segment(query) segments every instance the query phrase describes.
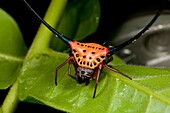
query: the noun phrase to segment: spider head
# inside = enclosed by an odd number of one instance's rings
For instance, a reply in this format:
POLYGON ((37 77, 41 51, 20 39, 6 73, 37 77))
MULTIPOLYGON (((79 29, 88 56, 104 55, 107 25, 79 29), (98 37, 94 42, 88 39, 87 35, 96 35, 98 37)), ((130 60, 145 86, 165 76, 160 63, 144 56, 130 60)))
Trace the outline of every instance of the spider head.
POLYGON ((77 70, 76 74, 76 78, 77 82, 81 84, 82 83, 86 83, 86 85, 89 83, 91 78, 93 74, 93 70, 92 69, 88 69, 83 67, 78 67, 77 70))

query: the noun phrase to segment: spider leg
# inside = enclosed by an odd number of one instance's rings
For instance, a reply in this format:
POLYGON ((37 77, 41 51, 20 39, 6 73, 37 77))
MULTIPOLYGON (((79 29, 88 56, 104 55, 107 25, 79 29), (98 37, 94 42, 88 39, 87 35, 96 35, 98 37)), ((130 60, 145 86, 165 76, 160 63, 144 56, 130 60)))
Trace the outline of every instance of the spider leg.
POLYGON ((76 76, 75 78, 72 74, 71 76, 71 62, 69 62, 68 71, 68 75, 72 78, 76 80, 76 76))
POLYGON ((105 64, 102 65, 110 70, 120 74, 130 79, 131 81, 132 79, 132 78, 125 74, 114 68, 109 65, 105 64))
POLYGON ((60 69, 66 64, 69 62, 71 62, 72 58, 72 56, 70 56, 65 62, 56 68, 56 72, 55 81, 56 86, 57 84, 57 76, 59 69, 60 69))
POLYGON ((99 81, 99 77, 102 70, 102 66, 103 68, 102 64, 99 64, 99 67, 98 67, 96 75, 93 76, 96 76, 96 82, 94 91, 93 98, 95 98, 97 88, 99 81))

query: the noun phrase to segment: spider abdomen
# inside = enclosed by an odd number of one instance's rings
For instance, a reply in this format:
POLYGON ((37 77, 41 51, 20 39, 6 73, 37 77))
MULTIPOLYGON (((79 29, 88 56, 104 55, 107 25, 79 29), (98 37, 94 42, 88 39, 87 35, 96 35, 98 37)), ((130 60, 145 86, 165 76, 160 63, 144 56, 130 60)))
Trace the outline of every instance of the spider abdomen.
POLYGON ((72 51, 73 56, 74 54, 74 58, 75 58, 78 65, 86 68, 93 69, 97 67, 102 61, 103 63, 103 61, 108 53, 109 49, 108 48, 98 44, 94 43, 82 43, 74 41, 73 40, 70 44, 72 51))

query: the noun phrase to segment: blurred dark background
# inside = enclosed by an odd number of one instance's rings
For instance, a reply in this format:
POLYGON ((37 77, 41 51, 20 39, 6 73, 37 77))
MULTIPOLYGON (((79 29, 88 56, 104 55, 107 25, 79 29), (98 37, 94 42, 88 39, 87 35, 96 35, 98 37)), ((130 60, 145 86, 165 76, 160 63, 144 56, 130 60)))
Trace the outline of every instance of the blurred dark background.
MULTIPOLYGON (((154 0, 119 0, 115 1, 111 0, 100 0, 101 8, 101 18, 98 30, 93 34, 96 38, 98 36, 102 38, 106 38, 110 32, 117 28, 128 16, 136 13, 148 10, 157 10, 160 4, 163 0, 156 1, 154 0)), ((32 14, 28 9, 23 3, 22 0, 1 0, 0 5, 0 7, 7 11, 17 22, 22 32, 25 39, 26 44, 29 46, 31 45, 33 37, 35 35, 40 23, 32 14)), ((38 13, 41 17, 43 17, 48 6, 50 2, 50 0, 27 0, 31 5, 38 13)), ((92 38, 93 41, 93 36, 91 36, 90 39, 92 38)))
MULTIPOLYGON (((110 36, 111 32, 116 31, 117 28, 131 15, 146 11, 155 11, 162 5, 164 9, 170 9, 168 1, 158 0, 107 0, 100 0, 101 8, 101 18, 99 26, 97 31, 85 39, 88 41, 93 40, 97 40, 95 39, 96 37, 101 39, 96 43, 103 43, 101 42, 112 39, 108 39, 110 36)), ((24 38, 25 41, 28 47, 30 46, 38 28, 40 23, 25 6, 22 1, 23 0, 1 0, 0 3, 0 7, 9 13, 17 22, 23 34, 24 38)), ((31 112, 35 111, 38 112, 44 113, 48 112, 49 113, 55 112, 57 111, 53 109, 45 106, 32 104, 21 102, 18 107, 16 113, 31 112)), ((50 2, 50 0, 27 0, 34 9, 38 12, 41 17, 43 17, 48 6, 50 2)), ((6 91, 0 91, 0 104, 2 103, 4 98, 7 93, 7 89, 6 91)))

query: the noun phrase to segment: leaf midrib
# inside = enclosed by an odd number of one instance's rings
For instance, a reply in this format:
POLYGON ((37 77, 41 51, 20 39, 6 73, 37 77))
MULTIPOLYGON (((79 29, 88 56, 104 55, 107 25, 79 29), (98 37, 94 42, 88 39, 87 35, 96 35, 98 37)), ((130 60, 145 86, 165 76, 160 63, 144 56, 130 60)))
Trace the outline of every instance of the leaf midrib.
POLYGON ((11 61, 23 62, 24 58, 25 57, 18 57, 6 54, 0 53, 0 57, 5 59, 11 61))

